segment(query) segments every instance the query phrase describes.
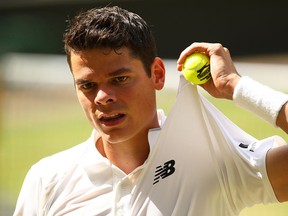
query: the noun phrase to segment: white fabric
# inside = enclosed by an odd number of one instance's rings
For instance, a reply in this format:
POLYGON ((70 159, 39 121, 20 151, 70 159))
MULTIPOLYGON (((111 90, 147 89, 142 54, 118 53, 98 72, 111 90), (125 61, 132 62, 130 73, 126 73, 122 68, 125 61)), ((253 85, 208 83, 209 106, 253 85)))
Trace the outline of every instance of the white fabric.
POLYGON ((237 84, 234 91, 233 98, 234 102, 239 106, 244 108, 253 113, 257 115, 272 125, 276 127, 276 120, 279 112, 282 107, 288 100, 288 95, 270 88, 270 87, 263 85, 248 77, 243 76, 237 84))
POLYGON ((145 163, 130 174, 126 175, 106 159, 102 157, 95 147, 94 134, 85 142, 65 151, 44 159, 34 165, 28 173, 19 196, 14 216, 30 216, 37 215, 41 216, 80 215, 90 216, 94 215, 169 216, 189 215, 194 216, 230 216, 237 215, 244 207, 259 203, 277 202, 267 176, 265 165, 265 157, 268 150, 277 144, 273 137, 259 141, 245 133, 219 112, 197 92, 198 88, 185 81, 181 76, 181 82, 176 102, 161 129, 154 129, 149 132, 151 151, 149 156, 145 163))

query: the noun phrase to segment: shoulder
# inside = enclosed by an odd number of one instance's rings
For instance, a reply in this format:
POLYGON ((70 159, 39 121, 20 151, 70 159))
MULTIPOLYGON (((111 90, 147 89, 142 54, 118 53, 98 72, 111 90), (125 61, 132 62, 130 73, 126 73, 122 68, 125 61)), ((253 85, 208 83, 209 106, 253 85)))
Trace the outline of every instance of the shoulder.
POLYGON ((50 156, 46 157, 42 159, 34 165, 42 165, 40 166, 46 165, 50 166, 54 164, 58 166, 60 166, 71 163, 76 160, 80 156, 84 153, 88 146, 88 142, 84 142, 70 148, 54 154, 50 156))
POLYGON ((60 178, 64 175, 70 170, 75 168, 77 165, 80 159, 81 158, 85 157, 85 153, 86 154, 91 143, 90 143, 88 139, 87 141, 65 150, 44 158, 39 161, 33 165, 29 171, 30 178, 35 178, 33 179, 42 182, 40 183, 46 185, 60 178))

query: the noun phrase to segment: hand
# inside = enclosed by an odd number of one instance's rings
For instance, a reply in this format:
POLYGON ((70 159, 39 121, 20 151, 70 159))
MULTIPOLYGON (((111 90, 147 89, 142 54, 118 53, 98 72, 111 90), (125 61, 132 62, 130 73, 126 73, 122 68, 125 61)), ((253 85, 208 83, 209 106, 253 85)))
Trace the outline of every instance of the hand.
POLYGON ((177 69, 181 72, 184 63, 187 56, 194 52, 202 52, 210 57, 210 67, 212 78, 207 83, 199 85, 204 88, 208 93, 217 98, 221 98, 232 99, 233 95, 234 89, 239 80, 241 76, 238 73, 235 67, 230 55, 229 50, 218 43, 194 43, 188 47, 181 53, 179 58, 177 62, 177 69))

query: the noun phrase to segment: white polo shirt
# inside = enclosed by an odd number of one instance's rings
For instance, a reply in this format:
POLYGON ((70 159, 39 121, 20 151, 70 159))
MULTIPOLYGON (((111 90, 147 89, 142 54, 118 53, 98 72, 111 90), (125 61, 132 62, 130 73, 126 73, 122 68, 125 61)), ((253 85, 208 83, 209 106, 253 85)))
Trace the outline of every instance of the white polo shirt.
MULTIPOLYGON (((187 82, 181 76, 181 83, 176 101, 161 129, 150 130, 149 139, 151 151, 145 163, 127 175, 113 165, 95 149, 94 131, 87 141, 70 149, 43 159, 34 165, 27 174, 19 196, 14 216, 27 216, 40 215, 55 216, 66 215, 70 216, 119 215, 177 216, 181 215, 202 216, 226 216, 238 215, 243 208, 259 203, 277 202, 266 173, 265 160, 266 154, 269 149, 277 145, 273 137, 258 141, 240 129, 201 96, 198 92, 196 87, 187 82)), ((159 111, 159 120, 163 122, 166 117, 159 111)))

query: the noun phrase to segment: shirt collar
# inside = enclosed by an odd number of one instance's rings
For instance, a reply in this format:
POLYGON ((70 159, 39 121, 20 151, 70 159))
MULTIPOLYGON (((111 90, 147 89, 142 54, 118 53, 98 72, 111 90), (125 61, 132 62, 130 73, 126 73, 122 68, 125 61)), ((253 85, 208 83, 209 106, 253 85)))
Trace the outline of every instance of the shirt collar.
MULTIPOLYGON (((86 140, 87 146, 86 152, 84 155, 81 162, 87 174, 91 177, 98 173, 105 172, 105 169, 110 170, 112 165, 108 159, 102 156, 95 146, 95 143, 100 137, 99 133, 94 129, 91 134, 91 135, 87 141, 86 140), (111 167, 108 169, 106 168, 111 167)), ((165 121, 166 117, 163 110, 157 110, 157 114, 160 128, 154 128, 149 130, 148 134, 148 138, 150 149, 150 154, 151 154, 159 136, 162 127, 165 121)))

